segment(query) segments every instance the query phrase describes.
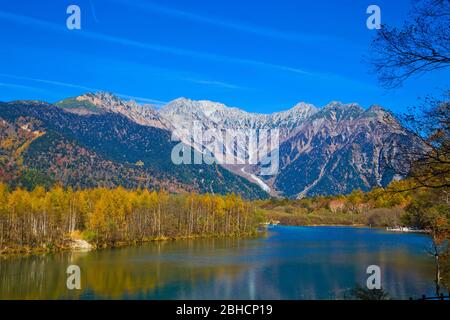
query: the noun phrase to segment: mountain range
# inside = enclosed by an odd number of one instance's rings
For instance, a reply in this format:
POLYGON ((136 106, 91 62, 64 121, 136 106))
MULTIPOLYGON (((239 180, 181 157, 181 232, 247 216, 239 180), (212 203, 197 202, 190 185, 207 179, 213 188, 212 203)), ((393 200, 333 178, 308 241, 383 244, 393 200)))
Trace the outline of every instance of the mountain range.
POLYGON ((270 195, 297 198, 314 195, 345 194, 355 189, 368 190, 372 188, 385 186, 394 179, 400 179, 408 174, 409 168, 401 152, 402 148, 419 143, 397 120, 392 114, 379 106, 373 106, 366 110, 359 105, 334 102, 320 108, 301 102, 289 110, 270 114, 251 113, 219 103, 178 98, 159 109, 120 98, 110 93, 98 92, 65 99, 54 104, 37 101, 17 101, 0 103, 0 179, 13 185, 28 186, 58 182, 66 186, 79 187, 106 186, 165 188, 171 192, 186 192, 237 193, 247 198, 263 198, 270 195), (277 131, 277 143, 269 145, 269 151, 279 154, 278 169, 273 175, 263 175, 264 159, 248 162, 260 149, 250 147, 248 134, 237 135, 235 143, 229 145, 221 133, 232 131, 261 133, 268 130, 277 131), (193 124, 204 130, 216 131, 215 142, 223 146, 222 152, 236 163, 175 164, 172 160, 174 147, 181 142, 194 158, 204 152, 219 160, 222 154, 205 141, 193 139, 193 124))

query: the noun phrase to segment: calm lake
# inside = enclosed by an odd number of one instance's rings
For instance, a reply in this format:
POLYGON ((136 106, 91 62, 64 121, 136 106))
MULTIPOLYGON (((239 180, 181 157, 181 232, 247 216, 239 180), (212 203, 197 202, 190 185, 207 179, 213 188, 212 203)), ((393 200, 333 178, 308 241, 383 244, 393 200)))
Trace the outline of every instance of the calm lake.
POLYGON ((347 291, 357 284, 365 285, 367 277, 366 268, 370 265, 379 265, 382 273, 381 283, 384 289, 394 298, 407 299, 411 297, 419 298, 423 294, 432 295, 434 290, 434 260, 425 252, 430 243, 428 236, 420 234, 409 234, 391 233, 378 229, 343 227, 292 227, 276 226, 269 228, 266 234, 258 238, 236 239, 203 239, 156 242, 134 247, 118 248, 89 252, 66 252, 54 254, 0 259, 0 299, 221 299, 342 299, 347 291), (66 268, 73 263, 81 268, 81 290, 68 290, 66 286, 66 268))

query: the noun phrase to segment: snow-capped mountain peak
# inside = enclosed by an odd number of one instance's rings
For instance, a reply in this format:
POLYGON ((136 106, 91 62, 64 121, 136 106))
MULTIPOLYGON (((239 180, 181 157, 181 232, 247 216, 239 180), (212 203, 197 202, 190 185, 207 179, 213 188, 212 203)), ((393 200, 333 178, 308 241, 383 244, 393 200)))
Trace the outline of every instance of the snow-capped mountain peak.
POLYGON ((126 101, 110 93, 101 92, 94 94, 90 93, 61 101, 57 105, 68 111, 85 115, 108 112, 119 113, 139 124, 163 128, 172 132, 184 143, 191 146, 200 152, 212 152, 216 159, 228 169, 260 185, 266 190, 279 192, 292 197, 316 194, 345 193, 356 187, 367 190, 374 186, 385 186, 392 178, 392 167, 395 174, 405 174, 408 168, 404 167, 401 161, 397 161, 400 145, 404 143, 416 143, 390 112, 379 106, 375 105, 366 110, 356 103, 343 103, 335 100, 320 108, 302 101, 290 109, 270 114, 253 113, 221 103, 205 100, 192 100, 184 97, 173 100, 158 110, 146 105, 141 105, 133 101, 126 101), (248 133, 261 133, 261 130, 278 130, 278 146, 270 144, 270 150, 279 152, 279 172, 272 177, 264 180, 260 155, 263 147, 250 145, 248 133), (214 140, 224 147, 216 150, 210 141, 197 140, 198 136, 203 137, 194 129, 199 127, 203 130, 210 129, 214 136, 214 140), (226 133, 240 131, 240 135, 233 136, 236 142, 228 143, 226 133), (227 159, 232 159, 234 163, 229 163, 227 159), (250 162, 256 158, 257 162, 250 162), (224 158, 227 162, 221 163, 224 158))

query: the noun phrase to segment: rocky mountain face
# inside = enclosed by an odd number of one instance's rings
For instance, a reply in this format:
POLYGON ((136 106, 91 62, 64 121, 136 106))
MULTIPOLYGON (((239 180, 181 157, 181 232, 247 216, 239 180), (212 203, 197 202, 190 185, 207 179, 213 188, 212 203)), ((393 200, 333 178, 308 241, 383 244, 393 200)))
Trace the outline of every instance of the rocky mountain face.
MULTIPOLYGON (((0 178, 5 182, 15 185, 31 186, 36 183, 24 185, 23 181, 50 181, 59 182, 67 186, 80 187, 103 186, 111 187, 115 186, 161 188, 174 192, 187 192, 192 191, 218 193, 236 193, 248 198, 260 198, 268 195, 259 187, 217 165, 200 164, 196 165, 177 165, 172 162, 171 157, 172 150, 178 143, 171 140, 171 131, 153 126, 140 124, 134 119, 135 113, 123 115, 125 102, 98 105, 88 113, 79 111, 89 105, 82 99, 81 106, 71 105, 70 110, 46 103, 35 101, 19 101, 7 103, 0 103, 0 135, 2 139, 0 150, 2 168, 8 168, 0 178)), ((57 103, 64 106, 66 102, 57 103)))
POLYGON ((89 93, 76 97, 63 100, 54 104, 69 112, 81 115, 86 115, 106 113, 110 112, 120 114, 139 124, 149 126, 165 129, 168 129, 169 124, 160 117, 158 111, 148 104, 141 105, 132 100, 126 101, 110 93, 104 92, 100 92, 96 93, 89 93))
POLYGON ((0 134, 7 135, 15 130, 19 132, 24 124, 33 128, 34 135, 27 131, 29 146, 24 153, 25 163, 57 180, 63 180, 72 185, 79 181, 90 186, 96 179, 107 185, 139 186, 138 181, 151 181, 151 185, 172 185, 173 189, 223 193, 236 192, 248 197, 263 197, 270 193, 294 198, 312 195, 347 193, 355 189, 368 190, 377 186, 385 186, 391 181, 405 176, 409 170, 400 150, 406 146, 419 143, 396 120, 390 113, 377 105, 366 110, 355 104, 343 104, 335 101, 320 109, 310 104, 300 103, 288 110, 271 114, 251 113, 219 103, 208 101, 196 101, 184 98, 174 100, 158 110, 149 105, 140 105, 133 101, 126 101, 108 93, 87 93, 74 98, 68 98, 53 105, 32 101, 0 104, 0 117, 4 124, 0 128, 0 134), (268 130, 278 131, 276 144, 270 144, 268 148, 279 155, 278 170, 269 176, 262 175, 265 159, 256 157, 261 150, 250 143, 250 135, 268 130), (207 153, 219 160, 232 159, 234 163, 183 165, 175 165, 171 159, 171 152, 177 143, 174 138, 180 139, 185 145, 192 146, 196 154, 207 153), (65 165, 63 170, 55 161, 44 164, 44 153, 68 156, 59 162, 65 165), (195 126, 203 133, 207 130, 215 132, 214 138, 197 140, 195 126), (74 172, 84 167, 84 172, 95 172, 97 177, 78 177, 74 172), (226 132, 238 132, 232 145, 226 142, 226 132), (111 171, 98 172, 96 164, 111 171), (121 174, 114 181, 114 170, 121 174), (217 143, 222 145, 222 149, 213 148, 217 143))
POLYGON ((311 104, 300 103, 291 109, 284 111, 271 114, 264 114, 250 113, 237 108, 228 107, 223 104, 204 100, 200 101, 196 101, 184 98, 179 98, 167 104, 159 111, 160 115, 169 121, 175 126, 179 126, 190 127, 192 122, 197 121, 204 125, 207 128, 217 128, 242 130, 247 129, 278 129, 282 131, 281 136, 286 136, 289 132, 297 127, 306 119, 319 110, 311 104))
POLYGON ((368 190, 374 187, 386 186, 394 179, 399 179, 408 173, 407 159, 403 158, 402 150, 412 143, 417 144, 413 136, 403 129, 391 114, 376 105, 366 110, 354 104, 346 105, 338 103, 331 103, 319 111, 295 130, 291 134, 280 146, 280 169, 273 182, 273 187, 287 196, 294 197, 300 197, 325 194, 346 194, 355 189, 368 190))
MULTIPOLYGON (((220 130, 253 129, 279 129, 278 153, 280 161, 278 171, 272 176, 261 176, 261 161, 254 165, 248 163, 248 154, 244 153, 243 165, 225 165, 229 170, 241 174, 249 180, 257 183, 265 190, 275 195, 294 197, 348 193, 355 189, 368 190, 374 187, 385 186, 394 179, 400 179, 408 173, 409 168, 406 159, 402 158, 401 150, 411 144, 419 144, 412 135, 403 128, 391 114, 379 106, 373 106, 366 110, 356 104, 343 104, 339 102, 332 102, 321 109, 309 104, 301 103, 288 110, 267 115, 246 112, 236 108, 229 108, 222 104, 206 101, 196 101, 182 98, 173 101, 160 110, 160 114, 175 126, 187 128, 194 122, 200 123, 203 128, 215 128, 220 130)), ((225 147, 225 153, 236 154, 236 149, 225 147)), ((240 137, 237 144, 246 145, 245 137, 240 137)), ((184 141, 189 144, 189 139, 185 137, 184 141)), ((188 135, 193 132, 185 131, 188 135)), ((196 145, 197 150, 202 150, 196 145)))
MULTIPOLYGON (((161 117, 171 124, 177 135, 183 142, 192 146, 200 152, 210 151, 220 163, 229 165, 230 161, 226 159, 233 159, 234 164, 251 164, 250 159, 257 159, 258 153, 262 154, 266 145, 258 144, 251 145, 249 141, 251 135, 259 137, 265 132, 268 142, 271 133, 277 132, 279 139, 283 140, 306 119, 318 111, 313 105, 301 103, 289 110, 270 114, 264 114, 250 113, 237 108, 228 107, 223 104, 209 101, 195 101, 184 98, 179 98, 169 103, 160 110, 161 117), (209 144, 206 137, 198 137, 196 128, 200 128, 203 133, 207 130, 213 131, 214 138, 216 143, 209 144)), ((267 144, 268 150, 272 150, 278 144, 267 144)), ((232 165, 227 167, 236 172, 242 173, 232 165)))

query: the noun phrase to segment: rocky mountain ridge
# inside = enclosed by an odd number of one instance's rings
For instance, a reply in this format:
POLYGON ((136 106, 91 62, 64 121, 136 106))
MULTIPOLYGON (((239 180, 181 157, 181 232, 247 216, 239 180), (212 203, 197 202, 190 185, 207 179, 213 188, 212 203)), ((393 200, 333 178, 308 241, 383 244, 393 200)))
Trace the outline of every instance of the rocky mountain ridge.
MULTIPOLYGON (((335 101, 321 108, 305 103, 299 103, 290 109, 270 114, 251 113, 238 108, 230 107, 220 103, 203 100, 196 101, 185 98, 175 99, 160 109, 121 99, 110 93, 101 92, 86 94, 60 101, 54 105, 80 117, 93 117, 110 114, 120 115, 139 125, 163 130, 170 136, 178 138, 186 145, 192 146, 196 152, 212 154, 217 160, 230 156, 234 163, 219 163, 235 175, 239 175, 256 184, 273 195, 280 195, 290 197, 301 197, 319 194, 348 193, 355 189, 369 190, 374 187, 386 186, 390 181, 404 177, 409 169, 401 151, 406 145, 419 143, 396 119, 390 112, 377 105, 365 109, 355 103, 345 104, 335 101), (279 155, 278 167, 275 173, 269 176, 263 175, 264 157, 256 157, 256 162, 249 161, 261 152, 258 146, 252 149, 248 132, 260 133, 267 130, 278 131, 277 143, 268 145, 269 150, 279 155), (193 125, 199 126, 201 130, 212 130, 217 133, 214 138, 218 143, 223 145, 223 149, 216 150, 209 141, 193 141, 193 125), (227 144, 223 132, 234 132, 239 131, 245 134, 236 136, 234 144, 227 144)), ((123 133, 123 141, 134 138, 123 133)), ((154 139, 150 136, 141 139, 154 139)), ((169 142, 158 142, 163 145, 169 142)), ((152 155, 157 159, 159 155, 152 155)))

